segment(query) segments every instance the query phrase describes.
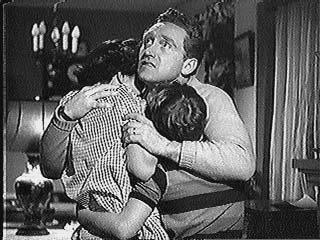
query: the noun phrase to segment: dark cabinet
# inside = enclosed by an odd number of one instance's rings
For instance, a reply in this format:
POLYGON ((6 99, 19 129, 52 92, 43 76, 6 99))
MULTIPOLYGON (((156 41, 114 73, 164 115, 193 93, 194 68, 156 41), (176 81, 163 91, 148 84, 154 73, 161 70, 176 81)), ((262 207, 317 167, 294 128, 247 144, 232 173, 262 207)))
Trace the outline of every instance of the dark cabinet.
POLYGON ((246 238, 253 239, 319 239, 319 228, 317 225, 317 213, 320 209, 301 209, 284 202, 277 202, 258 200, 254 200, 246 202, 245 217, 245 226, 246 238))

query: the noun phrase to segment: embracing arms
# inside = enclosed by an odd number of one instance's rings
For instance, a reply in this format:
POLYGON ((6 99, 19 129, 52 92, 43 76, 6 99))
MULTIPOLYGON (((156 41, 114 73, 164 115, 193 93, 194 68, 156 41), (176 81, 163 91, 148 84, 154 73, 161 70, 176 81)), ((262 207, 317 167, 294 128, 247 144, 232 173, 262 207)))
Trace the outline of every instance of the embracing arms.
POLYGON ((137 144, 129 144, 126 148, 125 152, 126 158, 126 162, 127 170, 134 175, 134 176, 142 181, 146 181, 150 179, 150 177, 154 174, 156 166, 158 162, 158 158, 152 155, 139 145, 137 144))
POLYGON ((71 92, 64 97, 60 102, 49 124, 42 137, 40 144, 40 166, 42 174, 47 178, 56 179, 60 178, 65 167, 69 143, 69 137, 72 130, 81 118, 87 114, 91 109, 95 108, 110 107, 107 102, 99 102, 95 100, 117 93, 114 91, 108 91, 110 90, 118 88, 118 86, 103 84, 96 84, 89 87, 85 87, 77 92, 71 92), (60 117, 59 108, 64 105, 64 112, 69 118, 75 121, 68 121, 61 116, 60 117))
POLYGON ((185 141, 181 143, 170 141, 158 133, 155 129, 151 121, 140 115, 136 114, 130 114, 126 118, 136 120, 128 123, 124 128, 124 141, 128 143, 138 143, 150 152, 156 155, 168 158, 177 163, 183 168, 188 169, 213 180, 248 180, 253 174, 255 170, 255 160, 251 143, 248 133, 231 99, 224 93, 219 90, 214 91, 216 92, 204 91, 200 94, 207 103, 208 111, 208 117, 206 127, 204 131, 205 141, 185 141), (131 128, 135 129, 136 134, 132 134, 131 128))
POLYGON ((78 219, 79 223, 83 226, 90 232, 101 237, 104 237, 112 235, 120 239, 129 239, 135 236, 140 229, 143 225, 145 221, 152 211, 151 207, 136 198, 130 198, 128 202, 124 208, 121 213, 103 212, 94 212, 87 209, 82 209, 78 210, 78 219))

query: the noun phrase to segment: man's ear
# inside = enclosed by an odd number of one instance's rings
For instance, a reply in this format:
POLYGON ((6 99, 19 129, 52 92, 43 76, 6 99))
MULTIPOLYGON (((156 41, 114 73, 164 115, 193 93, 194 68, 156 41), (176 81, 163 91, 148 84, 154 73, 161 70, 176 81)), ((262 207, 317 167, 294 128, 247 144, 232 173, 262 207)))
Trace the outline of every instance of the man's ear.
POLYGON ((184 61, 182 69, 181 74, 186 76, 190 74, 197 68, 198 64, 198 60, 195 58, 189 58, 184 61))

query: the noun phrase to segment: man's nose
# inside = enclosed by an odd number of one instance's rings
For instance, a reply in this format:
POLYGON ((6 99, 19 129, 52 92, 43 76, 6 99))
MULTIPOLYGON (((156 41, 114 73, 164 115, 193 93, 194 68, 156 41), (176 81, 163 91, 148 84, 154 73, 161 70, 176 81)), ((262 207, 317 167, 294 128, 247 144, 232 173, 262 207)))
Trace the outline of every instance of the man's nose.
POLYGON ((154 57, 154 51, 151 50, 153 49, 148 48, 147 50, 146 48, 145 55, 145 56, 150 57, 154 57))
POLYGON ((146 55, 154 57, 156 53, 157 49, 156 48, 156 43, 154 43, 150 44, 150 45, 146 47, 145 52, 146 55))

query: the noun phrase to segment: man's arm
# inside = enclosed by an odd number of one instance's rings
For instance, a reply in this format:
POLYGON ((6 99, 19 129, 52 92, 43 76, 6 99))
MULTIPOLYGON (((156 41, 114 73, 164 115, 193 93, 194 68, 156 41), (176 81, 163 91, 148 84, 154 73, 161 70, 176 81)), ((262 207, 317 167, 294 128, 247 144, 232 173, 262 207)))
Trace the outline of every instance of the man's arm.
POLYGON ((72 121, 68 122, 62 119, 58 115, 58 110, 60 106, 58 106, 50 123, 49 124, 42 137, 40 145, 40 168, 43 176, 52 179, 57 179, 61 178, 62 173, 65 167, 69 138, 71 131, 76 123, 77 122, 72 121))
POLYGON ((255 170, 255 159, 253 153, 250 139, 246 129, 235 108, 230 98, 224 93, 218 91, 213 94, 209 92, 205 98, 209 111, 208 121, 204 133, 206 137, 205 141, 197 141, 191 142, 185 141, 182 143, 171 141, 160 135, 155 129, 151 121, 140 115, 136 114, 131 114, 126 117, 137 121, 129 121, 124 127, 124 142, 129 143, 137 143, 144 147, 151 153, 168 158, 177 163, 183 168, 188 169, 208 178, 214 180, 248 180, 253 174, 255 170), (132 134, 132 128, 134 128, 136 134, 132 134))
POLYGON ((232 99, 224 92, 220 89, 208 85, 200 95, 206 100, 208 111, 208 120, 204 132, 206 140, 202 142, 192 142, 184 141, 181 146, 181 154, 179 160, 179 166, 196 171, 201 174, 203 173, 207 176, 215 180, 241 180, 246 181, 252 176, 255 170, 255 159, 250 138, 247 130, 237 111, 232 99))
POLYGON ((40 155, 41 157, 40 166, 42 174, 47 178, 56 179, 60 178, 64 169, 66 160, 69 135, 79 119, 86 115, 91 109, 98 108, 111 107, 108 103, 95 101, 98 99, 116 94, 116 91, 110 91, 118 88, 119 87, 107 84, 95 84, 95 85, 82 88, 80 91, 74 91, 67 94, 60 102, 49 125, 43 134, 40 145, 40 155), (64 110, 60 111, 62 105, 64 110))
POLYGON ((78 210, 78 220, 81 225, 90 232, 101 237, 106 237, 111 235, 120 239, 129 239, 135 236, 142 227, 145 221, 152 211, 151 207, 143 202, 135 198, 130 198, 128 202, 121 213, 101 212, 94 212, 87 209, 82 209, 78 210))

